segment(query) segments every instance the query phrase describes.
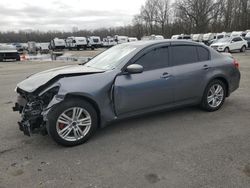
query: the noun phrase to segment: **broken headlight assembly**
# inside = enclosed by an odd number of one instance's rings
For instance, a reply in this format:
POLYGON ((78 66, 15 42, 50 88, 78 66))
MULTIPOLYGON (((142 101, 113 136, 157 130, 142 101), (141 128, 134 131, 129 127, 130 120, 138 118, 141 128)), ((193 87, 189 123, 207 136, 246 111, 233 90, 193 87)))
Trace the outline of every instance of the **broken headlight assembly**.
POLYGON ((18 122, 20 130, 24 132, 24 134, 30 136, 32 132, 33 133, 37 132, 46 133, 46 129, 42 114, 43 111, 58 92, 59 90, 59 86, 57 86, 47 90, 44 92, 39 96, 30 95, 26 97, 27 101, 26 105, 23 108, 21 113, 22 119, 20 122, 18 122))

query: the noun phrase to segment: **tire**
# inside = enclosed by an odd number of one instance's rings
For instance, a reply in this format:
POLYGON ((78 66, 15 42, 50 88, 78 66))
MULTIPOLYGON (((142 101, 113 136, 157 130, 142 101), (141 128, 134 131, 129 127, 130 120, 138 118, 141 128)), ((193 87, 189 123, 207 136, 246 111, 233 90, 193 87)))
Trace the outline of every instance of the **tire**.
POLYGON ((225 53, 229 53, 230 51, 228 47, 227 46, 224 50, 225 53))
POLYGON ((216 79, 214 80, 212 80, 207 86, 205 90, 202 98, 201 105, 202 109, 203 109, 210 112, 215 111, 219 109, 220 109, 223 104, 225 100, 226 94, 227 93, 225 84, 223 81, 216 79), (215 92, 213 95, 212 91, 215 91, 220 88, 221 90, 222 91, 216 94, 215 92))
POLYGON ((245 52, 246 50, 246 46, 245 45, 241 47, 243 48, 240 49, 240 52, 245 52))
POLYGON ((54 141, 61 145, 66 146, 74 146, 82 144, 88 140, 95 132, 98 126, 98 119, 96 111, 92 105, 86 101, 79 99, 68 99, 57 105, 55 105, 49 113, 48 118, 47 131, 54 141), (73 111, 79 117, 73 120, 73 111), (72 118, 69 122, 65 116, 72 118), (79 122, 79 119, 85 119, 85 120, 79 122), (79 114, 81 108, 82 112, 79 114), (65 138, 62 137, 65 136, 65 138))

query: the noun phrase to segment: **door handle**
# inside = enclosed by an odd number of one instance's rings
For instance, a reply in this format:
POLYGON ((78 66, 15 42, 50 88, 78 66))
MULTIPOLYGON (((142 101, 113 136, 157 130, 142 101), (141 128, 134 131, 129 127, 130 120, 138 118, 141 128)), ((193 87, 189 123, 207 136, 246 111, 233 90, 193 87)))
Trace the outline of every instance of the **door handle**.
POLYGON ((208 70, 210 67, 208 65, 204 65, 203 68, 204 70, 208 70))
POLYGON ((170 77, 170 74, 166 72, 164 72, 161 77, 162 78, 164 78, 165 79, 170 77))

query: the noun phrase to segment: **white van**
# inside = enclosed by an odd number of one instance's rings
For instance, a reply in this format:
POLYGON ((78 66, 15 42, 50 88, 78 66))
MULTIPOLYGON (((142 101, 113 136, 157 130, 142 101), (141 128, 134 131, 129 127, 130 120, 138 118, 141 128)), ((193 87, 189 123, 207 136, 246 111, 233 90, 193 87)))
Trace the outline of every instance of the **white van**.
POLYGON ((134 42, 139 40, 135 37, 129 37, 128 40, 128 42, 134 42))
POLYGON ((203 38, 203 34, 193 34, 192 36, 192 40, 196 42, 202 42, 203 38))
POLYGON ((162 40, 165 38, 161 35, 152 35, 148 36, 144 36, 140 39, 143 40, 145 41, 146 40, 162 40))
POLYGON ((114 37, 117 44, 120 44, 128 42, 128 37, 126 36, 121 36, 115 35, 115 37, 114 37))
POLYGON ((108 38, 103 38, 102 45, 103 47, 107 47, 108 48, 113 46, 117 44, 115 41, 115 39, 111 37, 106 37, 108 38))
POLYGON ((63 39, 55 38, 52 40, 51 41, 49 45, 49 49, 54 50, 61 50, 65 49, 66 45, 65 40, 63 39))
POLYGON ((215 33, 207 33, 203 35, 203 42, 206 42, 214 39, 216 35, 215 33))
POLYGON ((88 46, 96 48, 101 47, 102 44, 101 39, 99 36, 92 36, 88 37, 87 41, 88 39, 88 46))
POLYGON ((232 32, 230 37, 241 37, 243 33, 243 31, 234 31, 232 32))
POLYGON ((70 50, 75 49, 79 50, 82 49, 86 49, 88 44, 87 41, 86 37, 75 37, 71 36, 73 37, 68 37, 66 40, 66 47, 70 50))
POLYGON ((189 35, 183 34, 179 34, 181 35, 174 35, 170 38, 176 40, 178 39, 179 40, 191 40, 191 36, 189 35))

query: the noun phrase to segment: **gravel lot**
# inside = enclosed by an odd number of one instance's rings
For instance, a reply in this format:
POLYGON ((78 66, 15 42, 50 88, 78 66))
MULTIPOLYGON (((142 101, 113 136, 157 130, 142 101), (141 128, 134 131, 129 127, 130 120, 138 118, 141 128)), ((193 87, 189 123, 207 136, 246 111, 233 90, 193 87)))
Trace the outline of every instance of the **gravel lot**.
MULTIPOLYGON (((232 187, 243 188, 250 187, 250 55, 250 51, 243 53, 232 53, 240 61, 240 68, 242 76, 240 88, 227 99, 222 109, 212 113, 205 112, 195 107, 184 108, 167 112, 161 112, 116 123, 98 131, 96 135, 87 143, 76 147, 69 148, 58 146, 47 136, 35 135, 31 137, 24 136, 19 130, 16 123, 19 119, 19 115, 11 109, 15 101, 16 96, 14 89, 17 83, 32 73, 55 67, 77 63, 75 62, 44 62, 0 63, 0 175, 0 188, 6 187, 77 187, 90 188, 95 187, 112 188, 159 187, 178 188, 223 187, 228 188, 232 187)), ((93 51, 88 53, 94 55, 93 51)))

